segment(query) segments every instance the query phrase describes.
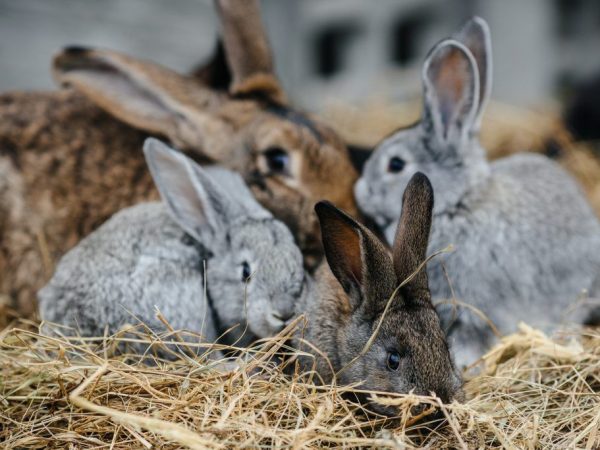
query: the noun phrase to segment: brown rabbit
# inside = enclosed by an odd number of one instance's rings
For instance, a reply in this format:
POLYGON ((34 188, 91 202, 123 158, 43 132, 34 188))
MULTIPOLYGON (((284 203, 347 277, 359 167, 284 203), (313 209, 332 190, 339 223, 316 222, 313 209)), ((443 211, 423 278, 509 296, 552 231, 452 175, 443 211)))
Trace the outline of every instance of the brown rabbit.
POLYGON ((357 213, 351 189, 357 177, 343 142, 331 129, 290 107, 274 73, 269 47, 262 25, 257 1, 216 1, 222 24, 224 60, 217 58, 197 77, 180 75, 163 67, 110 51, 71 47, 55 56, 53 67, 55 78, 73 90, 49 93, 11 93, 0 96, 0 295, 7 294, 18 301, 23 314, 31 313, 34 293, 50 275, 55 261, 80 239, 121 208, 157 197, 141 151, 143 139, 149 134, 165 136, 175 145, 197 159, 219 163, 240 172, 260 202, 289 226, 305 256, 309 267, 315 267, 322 254, 318 222, 312 208, 317 200, 327 198, 349 211, 357 213))
MULTIPOLYGON (((320 223, 327 264, 323 264, 317 272, 314 285, 298 304, 297 312, 306 314, 307 326, 297 347, 316 357, 316 371, 325 382, 330 382, 335 373, 339 384, 351 384, 361 381, 361 389, 387 392, 428 394, 432 391, 445 402, 463 399, 461 378, 453 363, 438 316, 431 301, 426 270, 418 267, 425 261, 433 208, 433 190, 427 176, 417 172, 410 181, 403 196, 402 214, 393 245, 391 258, 384 244, 370 231, 347 214, 327 202, 320 202, 315 207, 320 223)), ((300 359, 302 370, 311 371, 315 360, 311 357, 303 355, 300 359)), ((387 415, 394 415, 396 410, 372 403, 371 410, 387 415)))

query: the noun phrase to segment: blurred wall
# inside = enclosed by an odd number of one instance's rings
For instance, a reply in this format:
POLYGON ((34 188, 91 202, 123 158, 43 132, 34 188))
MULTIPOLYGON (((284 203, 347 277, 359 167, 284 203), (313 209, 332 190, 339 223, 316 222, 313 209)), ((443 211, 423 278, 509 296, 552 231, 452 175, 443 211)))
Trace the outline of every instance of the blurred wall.
POLYGON ((211 1, 193 0, 0 0, 0 90, 17 89, 47 89, 55 87, 49 72, 51 56, 63 46, 73 44, 106 47, 156 61, 180 71, 187 71, 209 54, 213 46, 217 27, 215 14, 211 1))
MULTIPOLYGON (((285 86, 297 103, 314 110, 331 100, 356 102, 366 98, 382 98, 400 100, 418 96, 420 92, 420 66, 429 48, 438 40, 448 35, 472 14, 478 14, 488 20, 492 29, 494 52, 494 97, 498 100, 523 105, 537 105, 557 96, 575 82, 600 69, 600 1, 593 0, 262 0, 264 16, 276 57, 277 70, 285 86)), ((156 61, 179 71, 188 71, 208 56, 214 44, 218 23, 210 0, 0 0, 0 90, 19 89, 48 89, 54 87, 48 69, 52 54, 62 46, 72 44, 106 47, 156 61)))

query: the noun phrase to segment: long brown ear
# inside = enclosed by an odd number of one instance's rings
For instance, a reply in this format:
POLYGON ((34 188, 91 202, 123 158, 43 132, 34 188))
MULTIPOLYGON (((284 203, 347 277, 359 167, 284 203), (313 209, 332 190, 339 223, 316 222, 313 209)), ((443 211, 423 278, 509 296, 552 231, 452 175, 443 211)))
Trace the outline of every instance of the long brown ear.
POLYGON ((135 59, 116 52, 78 47, 69 47, 57 54, 53 61, 53 75, 59 83, 73 87, 85 95, 93 102, 122 121, 142 130, 168 137, 174 145, 184 148, 204 149, 207 158, 217 160, 224 155, 208 153, 215 147, 206 142, 207 139, 217 138, 228 135, 226 125, 202 109, 206 105, 215 104, 218 100, 215 93, 208 89, 204 88, 196 81, 178 74, 159 65, 135 59))
POLYGON ((492 80, 492 60, 491 35, 489 27, 486 21, 479 17, 475 16, 467 21, 455 36, 455 38, 466 46, 472 54, 476 62, 479 75, 479 104, 474 129, 480 128, 483 111, 491 94, 492 80))
MULTIPOLYGON (((401 218, 396 233, 393 246, 393 257, 394 269, 399 282, 403 282, 416 271, 420 264, 425 261, 427 254, 427 248, 431 226, 433 205, 434 200, 433 189, 429 180, 423 173, 417 172, 410 180, 404 192, 401 218)), ((426 270, 424 266, 401 290, 405 301, 430 299, 426 270)))
POLYGON ((347 214, 327 201, 322 201, 316 204, 315 209, 320 222, 323 244, 327 261, 332 272, 348 295, 353 311, 362 306, 369 308, 377 309, 380 300, 386 300, 395 287, 396 279, 391 266, 389 255, 381 242, 365 227, 361 225, 347 214))
POLYGON ((233 79, 230 89, 231 95, 238 95, 259 94, 279 103, 285 103, 285 95, 274 72, 270 47, 261 18, 259 0, 215 0, 216 5, 222 25, 223 40, 226 57, 233 79))

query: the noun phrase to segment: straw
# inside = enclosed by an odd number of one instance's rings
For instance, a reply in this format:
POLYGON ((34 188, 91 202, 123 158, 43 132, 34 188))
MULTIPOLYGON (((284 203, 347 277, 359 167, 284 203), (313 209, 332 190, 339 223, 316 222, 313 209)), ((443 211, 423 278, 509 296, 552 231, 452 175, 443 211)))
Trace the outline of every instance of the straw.
POLYGON ((276 356, 289 354, 288 341, 301 319, 279 335, 250 349, 238 349, 201 344, 186 334, 186 347, 207 352, 200 357, 183 356, 173 361, 162 361, 150 351, 144 356, 129 353, 127 345, 145 340, 155 346, 176 346, 163 335, 144 336, 143 328, 127 330, 113 336, 95 338, 41 336, 29 321, 0 334, 0 447, 5 448, 232 448, 242 447, 317 448, 360 447, 409 448, 600 448, 600 332, 596 330, 570 331, 553 338, 522 324, 516 333, 505 337, 482 359, 482 372, 466 381, 467 402, 442 405, 437 397, 367 392, 376 402, 399 407, 395 421, 364 412, 363 407, 347 399, 347 393, 360 391, 360 386, 315 385, 313 376, 295 371, 293 375, 284 374, 276 356), (415 418, 413 406, 420 403, 428 405, 415 418), (237 352, 236 360, 218 356, 229 350, 237 352))

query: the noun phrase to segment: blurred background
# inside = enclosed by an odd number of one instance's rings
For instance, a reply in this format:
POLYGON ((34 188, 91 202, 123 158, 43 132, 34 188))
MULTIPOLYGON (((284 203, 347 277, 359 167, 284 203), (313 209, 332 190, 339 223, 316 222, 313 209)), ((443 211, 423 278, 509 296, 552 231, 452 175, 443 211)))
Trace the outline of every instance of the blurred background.
MULTIPOLYGON (((313 0, 263 0, 263 14, 274 50, 278 73, 295 103, 312 110, 320 110, 328 102, 341 100, 356 104, 365 99, 382 98, 392 101, 402 101, 417 97, 420 92, 419 69, 427 50, 437 41, 455 30, 465 18, 477 13, 485 18, 492 29, 494 57, 494 100, 520 106, 538 106, 571 99, 578 86, 585 84, 600 72, 600 0, 313 0)), ((74 44, 107 47, 159 62, 178 71, 189 71, 208 56, 214 46, 217 24, 212 2, 204 0, 0 0, 0 90, 54 88, 49 69, 50 56, 63 45, 74 44)))

